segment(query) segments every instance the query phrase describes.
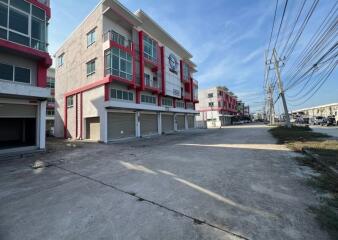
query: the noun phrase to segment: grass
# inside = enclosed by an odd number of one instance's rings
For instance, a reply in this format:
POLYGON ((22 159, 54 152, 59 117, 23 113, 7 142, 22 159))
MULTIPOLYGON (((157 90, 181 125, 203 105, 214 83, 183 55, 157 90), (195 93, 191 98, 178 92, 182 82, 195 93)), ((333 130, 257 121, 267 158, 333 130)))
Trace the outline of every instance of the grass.
POLYGON ((308 166, 321 174, 313 177, 308 181, 310 185, 318 190, 322 193, 324 193, 321 204, 319 207, 312 207, 311 209, 322 227, 326 229, 333 239, 338 239, 338 175, 335 173, 338 172, 338 141, 329 139, 328 135, 313 132, 310 127, 293 127, 289 129, 282 127, 278 127, 270 129, 271 134, 277 139, 280 144, 286 144, 291 149, 297 152, 308 153, 301 157, 297 157, 296 159, 299 164, 308 166))

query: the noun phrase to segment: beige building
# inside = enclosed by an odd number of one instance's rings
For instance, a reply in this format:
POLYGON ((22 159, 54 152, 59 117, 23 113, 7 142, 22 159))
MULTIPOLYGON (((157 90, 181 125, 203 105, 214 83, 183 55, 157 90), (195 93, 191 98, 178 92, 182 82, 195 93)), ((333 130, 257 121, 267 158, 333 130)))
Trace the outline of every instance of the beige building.
POLYGON ((293 115, 298 114, 311 118, 319 116, 323 117, 334 116, 335 116, 337 122, 338 120, 338 103, 331 103, 333 104, 329 104, 318 106, 307 108, 297 110, 293 111, 292 112, 293 115))
POLYGON ((76 139, 88 139, 108 142, 123 138, 139 137, 193 128, 195 123, 198 83, 192 78, 196 68, 195 64, 191 61, 192 55, 145 13, 141 9, 133 14, 116 0, 102 0, 82 23, 75 30, 56 53, 56 95, 55 136, 76 139))

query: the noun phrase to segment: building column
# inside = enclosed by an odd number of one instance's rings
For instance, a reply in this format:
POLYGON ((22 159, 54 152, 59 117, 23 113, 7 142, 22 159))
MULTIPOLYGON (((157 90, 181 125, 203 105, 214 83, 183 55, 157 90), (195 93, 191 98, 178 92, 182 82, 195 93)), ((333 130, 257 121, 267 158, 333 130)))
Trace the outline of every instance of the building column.
MULTIPOLYGON (((108 143, 108 114, 106 109, 103 109, 100 119, 100 132, 101 136, 100 137, 102 142, 107 143, 108 143)), ((86 134, 87 129, 85 129, 85 133, 83 134, 86 134)), ((86 126, 86 124, 83 125, 86 126)), ((83 118, 82 121, 84 120, 83 118)))
POLYGON ((177 123, 177 119, 175 118, 177 118, 177 114, 175 112, 174 117, 174 131, 178 131, 177 123))
POLYGON ((162 133, 162 113, 159 112, 158 115, 158 134, 161 135, 162 133))
POLYGON ((46 111, 47 101, 45 100, 46 101, 41 101, 38 107, 38 129, 38 148, 41 149, 45 149, 46 147, 46 111))
POLYGON ((141 137, 140 121, 140 114, 141 113, 137 112, 135 114, 135 123, 136 137, 141 137))
POLYGON ((188 114, 185 114, 185 130, 188 130, 189 129, 188 122, 188 114))

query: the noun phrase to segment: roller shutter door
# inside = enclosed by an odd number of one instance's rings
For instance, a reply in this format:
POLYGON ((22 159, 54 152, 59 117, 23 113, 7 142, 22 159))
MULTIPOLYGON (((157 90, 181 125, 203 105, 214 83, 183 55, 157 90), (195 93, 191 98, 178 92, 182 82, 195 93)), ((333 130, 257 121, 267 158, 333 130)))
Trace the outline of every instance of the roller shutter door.
POLYGON ((158 121, 157 114, 147 113, 141 113, 140 116, 140 120, 141 136, 156 134, 158 133, 158 121))
POLYGON ((166 133, 171 132, 175 131, 174 130, 174 115, 172 114, 162 114, 162 132, 166 133))
POLYGON ((125 113, 113 112, 115 113, 110 112, 109 114, 108 112, 108 140, 114 140, 124 138, 135 137, 135 113, 125 113))
POLYGON ((6 104, 0 103, 0 117, 11 118, 36 118, 37 112, 37 106, 35 105, 14 104, 6 104))
POLYGON ((185 116, 183 115, 177 115, 176 117, 177 125, 177 129, 180 130, 184 130, 185 128, 185 116))
POLYGON ((196 127, 194 126, 195 122, 195 117, 192 115, 188 115, 187 119, 188 117, 188 128, 190 129, 196 127))

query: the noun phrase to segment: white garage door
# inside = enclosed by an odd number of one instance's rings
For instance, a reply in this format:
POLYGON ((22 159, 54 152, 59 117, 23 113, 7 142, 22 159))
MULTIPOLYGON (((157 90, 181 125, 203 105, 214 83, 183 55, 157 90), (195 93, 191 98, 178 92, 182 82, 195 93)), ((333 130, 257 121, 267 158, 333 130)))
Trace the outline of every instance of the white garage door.
POLYGON ((158 132, 158 120, 157 113, 141 113, 140 116, 140 120, 141 136, 151 135, 159 133, 158 132))
POLYGON ((177 127, 178 130, 184 130, 185 128, 185 115, 176 115, 177 127))
POLYGON ((11 118, 36 118, 37 110, 37 106, 35 105, 15 104, 10 104, 0 103, 0 117, 11 118))
POLYGON ((108 112, 108 140, 114 140, 124 138, 135 137, 135 113, 108 112))
POLYGON ((173 132, 174 130, 174 115, 172 114, 162 114, 162 132, 166 133, 173 132))

